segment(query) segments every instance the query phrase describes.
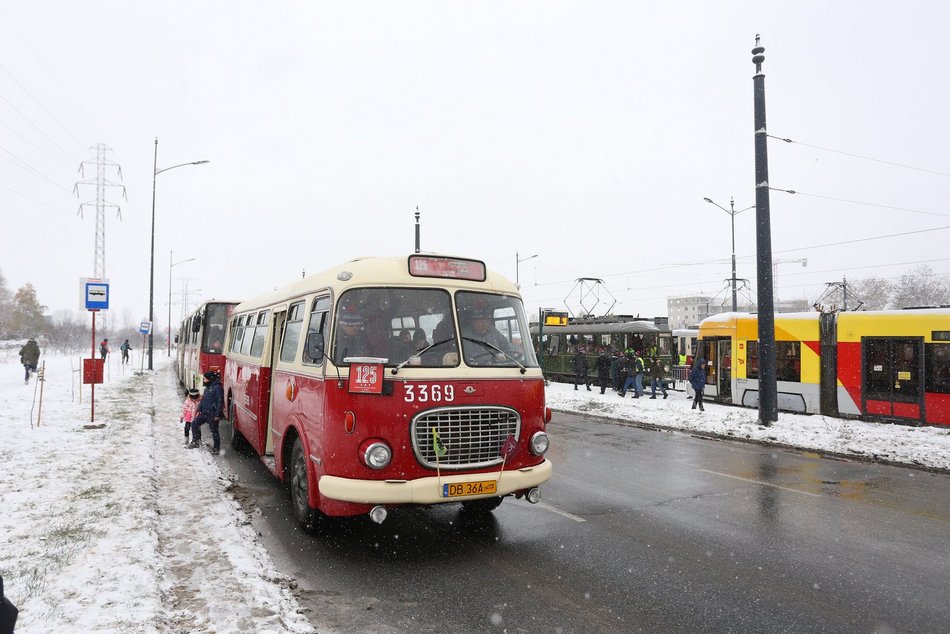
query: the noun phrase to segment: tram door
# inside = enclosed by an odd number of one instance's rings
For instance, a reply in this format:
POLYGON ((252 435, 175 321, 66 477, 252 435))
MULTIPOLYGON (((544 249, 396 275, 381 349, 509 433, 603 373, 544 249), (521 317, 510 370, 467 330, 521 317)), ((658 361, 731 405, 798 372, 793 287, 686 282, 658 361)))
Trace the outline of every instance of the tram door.
POLYGON ((863 386, 862 395, 863 412, 872 415, 916 419, 924 419, 923 396, 923 338, 863 337, 862 342, 863 386))
POLYGON ((731 368, 732 362, 731 339, 727 337, 710 337, 702 339, 703 353, 707 362, 706 374, 707 393, 717 401, 732 402, 731 383, 731 368))

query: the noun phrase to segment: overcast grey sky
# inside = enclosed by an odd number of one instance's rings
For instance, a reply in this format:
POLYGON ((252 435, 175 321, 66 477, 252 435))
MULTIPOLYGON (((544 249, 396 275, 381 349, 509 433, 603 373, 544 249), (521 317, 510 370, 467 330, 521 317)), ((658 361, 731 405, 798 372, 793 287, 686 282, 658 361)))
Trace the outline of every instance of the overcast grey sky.
MULTIPOLYGON (((122 168, 129 201, 110 191, 123 216, 107 211, 106 274, 112 285, 113 316, 134 322, 148 314, 150 224, 154 139, 158 137, 158 168, 207 158, 210 164, 176 169, 157 176, 155 309, 160 328, 167 319, 169 260, 197 259, 174 267, 173 321, 177 321, 185 277, 194 303, 206 297, 246 299, 358 255, 409 253, 413 248, 413 210, 422 212, 422 249, 479 258, 514 279, 516 253, 539 256, 521 264, 520 275, 527 308, 562 306, 577 277, 603 278, 620 314, 666 315, 666 297, 690 293, 721 294, 730 272, 730 217, 702 199, 743 208, 754 203, 752 49, 756 32, 763 36, 769 133, 801 143, 769 142, 771 185, 812 195, 771 194, 774 256, 809 261, 778 266, 777 298, 817 298, 827 281, 871 276, 894 277, 924 261, 947 276, 947 229, 835 247, 826 243, 950 226, 950 179, 947 9, 943 2, 336 2, 87 2, 0 2, 0 206, 0 267, 12 291, 30 281, 49 310, 79 307, 79 278, 93 275, 94 211, 80 218, 72 191, 80 161, 94 156, 91 146, 105 142, 122 168), (931 170, 939 174, 863 160, 810 145, 931 170), (921 213, 841 202, 824 197, 912 209, 921 213)), ((754 210, 736 217, 738 276, 754 281, 754 210)), ((95 199, 92 187, 82 190, 82 201, 95 199)))

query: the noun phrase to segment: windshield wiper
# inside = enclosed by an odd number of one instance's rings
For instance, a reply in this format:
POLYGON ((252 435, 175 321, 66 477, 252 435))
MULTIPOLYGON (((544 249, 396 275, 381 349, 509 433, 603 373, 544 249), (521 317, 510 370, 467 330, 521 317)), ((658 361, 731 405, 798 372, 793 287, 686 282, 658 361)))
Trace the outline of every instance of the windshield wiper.
POLYGON ((391 374, 396 375, 399 370, 407 364, 413 359, 420 358, 422 354, 436 347, 444 344, 448 342, 454 341, 454 335, 453 337, 436 342, 422 349, 417 351, 392 369, 391 374))
POLYGON ((516 364, 520 369, 521 374, 526 374, 526 367, 514 357, 507 352, 485 341, 465 336, 461 339, 479 344, 502 355, 516 364))

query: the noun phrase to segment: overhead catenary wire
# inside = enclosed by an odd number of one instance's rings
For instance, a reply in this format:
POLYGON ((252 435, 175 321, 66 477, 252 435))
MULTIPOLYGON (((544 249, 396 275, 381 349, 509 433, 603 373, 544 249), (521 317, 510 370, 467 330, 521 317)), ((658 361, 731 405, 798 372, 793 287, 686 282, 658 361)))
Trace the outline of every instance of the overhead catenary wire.
POLYGON ((767 137, 791 144, 796 144, 811 148, 869 161, 931 174, 950 177, 950 173, 941 171, 918 167, 896 162, 866 156, 858 154, 810 144, 794 140, 790 138, 768 134, 767 137))

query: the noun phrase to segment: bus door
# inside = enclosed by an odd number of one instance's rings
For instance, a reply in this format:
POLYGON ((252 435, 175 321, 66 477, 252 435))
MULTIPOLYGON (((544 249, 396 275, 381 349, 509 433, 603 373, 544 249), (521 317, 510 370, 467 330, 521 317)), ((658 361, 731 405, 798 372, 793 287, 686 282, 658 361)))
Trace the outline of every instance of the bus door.
POLYGON ((278 361, 280 357, 280 351, 283 344, 287 319, 287 311, 276 309, 273 314, 270 337, 271 344, 269 354, 270 358, 268 365, 270 370, 269 377, 269 385, 266 391, 268 396, 266 408, 267 418, 264 433, 262 455, 273 455, 273 445, 272 422, 274 418, 275 388, 278 361))
POLYGON ((925 416, 923 394, 923 338, 862 337, 862 409, 866 414, 881 416, 923 420, 925 416))

